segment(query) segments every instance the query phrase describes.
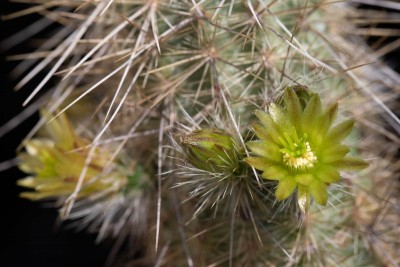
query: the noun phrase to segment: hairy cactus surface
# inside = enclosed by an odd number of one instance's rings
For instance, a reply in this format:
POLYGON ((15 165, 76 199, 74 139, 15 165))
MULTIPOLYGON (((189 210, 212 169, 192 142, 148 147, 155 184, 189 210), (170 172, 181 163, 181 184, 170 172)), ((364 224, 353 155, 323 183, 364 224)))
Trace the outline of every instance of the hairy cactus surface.
MULTIPOLYGON (((362 36, 370 23, 380 23, 392 17, 398 18, 400 13, 366 12, 356 9, 356 1, 298 0, 268 1, 256 0, 206 1, 184 0, 127 0, 69 1, 37 0, 31 8, 5 16, 9 19, 38 11, 45 16, 45 21, 54 21, 56 31, 20 63, 26 67, 17 89, 34 82, 38 73, 45 74, 25 101, 28 106, 33 102, 42 110, 41 120, 24 141, 19 157, 21 170, 31 175, 17 183, 31 189, 20 196, 33 200, 47 199, 55 203, 65 224, 98 233, 98 240, 111 239, 117 244, 106 264, 115 266, 400 266, 400 245, 394 237, 400 235, 398 160, 400 120, 396 115, 400 76, 382 62, 383 50, 373 51, 362 36)), ((395 2, 385 1, 387 8, 398 7, 395 2)))

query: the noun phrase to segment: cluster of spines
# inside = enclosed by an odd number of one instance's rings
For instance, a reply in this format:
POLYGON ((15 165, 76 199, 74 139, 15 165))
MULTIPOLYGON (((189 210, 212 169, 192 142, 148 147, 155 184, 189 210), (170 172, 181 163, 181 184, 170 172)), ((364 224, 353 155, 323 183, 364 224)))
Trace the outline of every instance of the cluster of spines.
MULTIPOLYGON (((86 86, 91 90, 115 88, 115 93, 106 94, 110 101, 99 108, 104 124, 114 133, 129 133, 119 139, 124 145, 123 154, 139 162, 152 177, 161 177, 162 171, 169 172, 181 164, 169 163, 167 153, 172 150, 163 147, 166 138, 157 138, 157 133, 175 132, 177 127, 189 132, 197 127, 210 128, 208 124, 215 125, 228 130, 235 144, 234 157, 229 157, 230 161, 237 161, 252 150, 251 146, 244 146, 246 128, 252 117, 254 106, 261 109, 284 84, 311 83, 314 88, 335 88, 339 95, 347 90, 345 85, 338 86, 332 79, 346 80, 341 77, 330 78, 336 75, 340 64, 332 63, 328 65, 324 60, 330 57, 329 47, 336 47, 326 42, 324 21, 315 23, 324 27, 310 25, 298 31, 297 22, 307 23, 309 18, 320 20, 325 12, 317 6, 326 2, 308 1, 306 6, 300 6, 298 1, 287 1, 268 5, 260 1, 233 1, 229 3, 208 1, 200 3, 185 1, 133 1, 129 3, 111 3, 111 9, 105 1, 77 9, 86 17, 89 28, 85 28, 79 21, 75 39, 71 37, 63 46, 80 47, 87 42, 89 52, 75 49, 79 63, 74 62, 70 49, 55 51, 54 58, 72 58, 63 62, 66 84, 79 84, 90 76, 93 86, 86 86), (121 20, 115 17, 115 10, 122 13, 121 20), (127 142, 135 133, 140 139, 127 142), (119 70, 114 72, 109 69, 110 64, 119 70), (120 24, 114 28, 113 20, 120 24), (240 118, 242 123, 238 124, 235 118, 240 118), (92 12, 98 14, 99 19, 95 18, 92 12), (126 101, 119 107, 119 101, 126 101), (297 34, 288 34, 292 30, 297 34), (87 35, 80 34, 86 31, 87 35)), ((275 199, 272 193, 275 185, 263 180, 246 180, 247 176, 258 175, 254 170, 244 170, 243 165, 223 175, 227 168, 217 169, 221 166, 220 162, 205 173, 188 167, 182 173, 186 174, 193 186, 207 185, 210 173, 214 179, 209 191, 216 192, 200 210, 206 214, 210 210, 228 210, 241 219, 236 223, 246 225, 243 229, 250 229, 257 239, 264 234, 257 228, 266 226, 260 221, 253 221, 255 214, 262 214, 275 199), (236 205, 214 209, 221 195, 230 196, 232 201, 239 200, 240 210, 236 205), (242 184, 232 183, 232 173, 241 177, 242 184), (263 183, 267 183, 266 189, 259 189, 263 183)), ((237 262, 246 258, 243 253, 235 252, 232 247, 226 248, 237 235, 234 223, 226 218, 219 224, 219 233, 225 238, 221 256, 202 254, 212 262, 214 257, 226 261, 232 261, 233 253, 237 262), (233 229, 230 239, 225 237, 233 229)), ((301 158, 291 156, 291 142, 286 140, 287 146, 279 151, 286 164, 295 169, 309 169, 318 163, 313 149, 305 144, 301 158)), ((274 248, 289 247, 292 242, 280 240, 269 240, 274 248)), ((163 198, 167 196, 171 183, 165 182, 160 189, 163 198)), ((280 212, 292 204, 284 201, 283 207, 273 208, 270 215, 273 219, 277 208, 280 212)), ((187 198, 185 191, 174 190, 178 198, 184 202, 187 198)), ((161 224, 161 238, 168 239, 168 233, 163 236, 162 215, 155 224, 161 224)), ((294 225, 283 223, 289 219, 275 220, 290 229, 294 225)), ((301 198, 304 207, 309 206, 309 197, 301 198)), ((193 235, 208 230, 200 227, 193 235)), ((300 98, 301 106, 310 99, 300 98)), ((173 249, 180 250, 186 245, 184 240, 182 245, 173 249)), ((204 244, 204 250, 209 251, 212 246, 204 244)), ((308 138, 302 137, 294 141, 299 142, 308 138)), ((263 262, 268 262, 267 256, 262 256, 263 262)), ((282 255, 283 262, 291 258, 282 255)), ((57 92, 65 92, 61 85, 57 92)), ((220 236, 215 232, 214 241, 220 236)), ((192 219, 193 213, 185 216, 192 219)), ((192 194, 194 201, 198 195, 192 194)), ((245 234, 249 234, 249 230, 243 230, 245 234)), ((97 92, 103 98, 103 92, 97 92)))

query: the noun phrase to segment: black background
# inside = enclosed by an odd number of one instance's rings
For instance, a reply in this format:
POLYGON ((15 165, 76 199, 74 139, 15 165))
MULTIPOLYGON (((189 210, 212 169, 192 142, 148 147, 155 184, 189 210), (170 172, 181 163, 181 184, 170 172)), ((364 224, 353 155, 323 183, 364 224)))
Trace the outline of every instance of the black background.
MULTIPOLYGON (((109 250, 106 244, 94 245, 95 236, 64 229, 60 229, 56 226, 57 216, 56 210, 42 207, 40 203, 35 203, 19 198, 18 194, 23 190, 16 186, 16 179, 26 176, 15 167, 0 173, 0 267, 14 267, 37 266, 44 267, 48 266, 57 267, 69 266, 80 267, 102 266, 109 250)), ((29 41, 4 51, 0 50, 0 126, 3 125, 22 110, 22 103, 32 90, 32 86, 27 86, 16 93, 13 89, 16 83, 8 73, 16 66, 16 62, 6 61, 6 56, 31 51, 29 41)), ((38 115, 34 114, 31 118, 25 121, 12 131, 0 139, 0 163, 15 157, 15 150, 22 140, 38 119, 38 115)), ((17 32, 40 17, 37 15, 31 15, 18 19, 0 22, 0 28, 1 40, 17 32)), ((27 7, 27 5, 0 0, 0 15, 8 14, 27 7)), ((33 38, 38 38, 52 30, 50 26, 44 33, 37 34, 33 38)))
MULTIPOLYGON (((57 211, 53 209, 42 208, 40 203, 33 203, 18 197, 18 193, 22 191, 16 184, 16 179, 26 176, 15 167, 0 173, 0 267, 39 266, 43 267, 50 266, 59 267, 66 266, 84 267, 102 266, 110 247, 104 244, 94 245, 95 236, 83 233, 76 233, 70 230, 56 228, 57 211)), ((7 122, 22 110, 22 103, 32 90, 32 86, 27 86, 17 92, 13 91, 16 81, 9 76, 9 72, 15 67, 16 63, 11 61, 6 61, 6 56, 31 51, 30 43, 26 42, 5 51, 0 51, 0 126, 7 122)), ((15 157, 15 149, 27 133, 34 125, 38 118, 36 113, 32 117, 22 123, 7 135, 0 138, 0 163, 15 157)), ((0 34, 5 38, 17 32, 39 18, 39 15, 30 15, 22 18, 6 21, 0 21, 0 34)), ((0 0, 0 15, 8 14, 27 7, 27 5, 0 0)), ((387 61, 394 69, 398 70, 400 57, 399 49, 386 56, 387 61)), ((43 33, 36 34, 33 38, 39 38, 52 31, 52 26, 43 33)), ((378 38, 373 38, 369 40, 371 44, 378 42, 378 38)), ((397 25, 382 25, 389 27, 400 27, 397 25)), ((394 38, 390 38, 386 41, 393 41, 394 38)))

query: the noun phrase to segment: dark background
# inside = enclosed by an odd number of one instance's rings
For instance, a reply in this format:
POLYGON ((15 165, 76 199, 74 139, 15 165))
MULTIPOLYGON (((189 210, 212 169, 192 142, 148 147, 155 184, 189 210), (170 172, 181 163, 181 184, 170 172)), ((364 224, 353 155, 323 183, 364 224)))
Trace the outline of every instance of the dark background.
MULTIPOLYGON (((35 203, 19 198, 18 194, 23 190, 16 186, 16 180, 26 176, 15 167, 0 173, 0 266, 8 267, 37 266, 45 267, 50 266, 54 267, 71 266, 77 267, 82 266, 88 267, 95 266, 102 266, 110 247, 104 244, 94 245, 95 236, 84 233, 79 233, 69 230, 56 228, 57 214, 56 210, 42 207, 40 203, 35 203)), ((13 89, 17 82, 8 74, 16 66, 16 62, 6 61, 6 56, 32 51, 29 41, 21 44, 14 46, 6 51, 0 49, 0 127, 22 111, 22 103, 32 90, 33 85, 25 87, 16 93, 13 89)), ((11 132, 0 138, 0 163, 15 157, 15 149, 30 129, 35 125, 39 115, 35 114, 23 122, 11 132)), ((9 37, 41 17, 37 15, 29 15, 22 18, 6 21, 0 20, 0 39, 9 37)), ((12 3, 4 0, 0 0, 0 15, 8 14, 27 7, 28 5, 12 3)), ((395 69, 399 71, 400 54, 398 49, 386 56, 386 60, 395 69)), ((369 39, 372 46, 379 43, 382 45, 393 40, 398 37, 391 37, 381 43, 378 37, 369 39)), ((34 38, 42 38, 51 33, 55 26, 50 26, 42 33, 35 34, 34 38)), ((382 27, 399 28, 399 25, 393 25, 387 24, 382 27)), ((362 8, 371 8, 366 5, 362 8)), ((40 76, 36 81, 40 80, 40 76)))
MULTIPOLYGON (((15 267, 36 266, 45 267, 49 266, 56 267, 70 266, 81 267, 102 266, 108 253, 109 249, 107 245, 94 245, 95 236, 64 229, 60 230, 56 225, 57 213, 55 209, 43 208, 41 203, 35 203, 19 198, 18 194, 23 190, 16 186, 16 179, 26 176, 15 167, 0 173, 0 267, 15 267)), ((16 66, 16 62, 7 61, 5 56, 27 52, 33 48, 26 42, 5 51, 0 48, 0 127, 16 115, 22 111, 22 103, 33 89, 31 84, 16 93, 13 89, 17 82, 8 74, 16 66)), ((15 157, 15 150, 22 140, 38 119, 38 115, 34 114, 31 118, 25 121, 8 134, 0 138, 0 163, 15 157)), ((39 15, 31 15, 18 19, 6 21, 0 20, 0 41, 17 32, 39 18, 39 15)), ((0 15, 8 14, 27 7, 27 5, 0 0, 0 15)), ((34 38, 39 38, 52 31, 52 27, 48 27, 45 32, 34 35, 34 38)))

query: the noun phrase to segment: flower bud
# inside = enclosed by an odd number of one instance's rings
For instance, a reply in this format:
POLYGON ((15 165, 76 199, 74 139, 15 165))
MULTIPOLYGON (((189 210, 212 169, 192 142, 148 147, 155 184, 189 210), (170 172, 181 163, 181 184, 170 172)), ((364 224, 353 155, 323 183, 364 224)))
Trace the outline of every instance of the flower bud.
POLYGON ((189 134, 180 136, 180 142, 189 162, 195 167, 199 169, 213 173, 218 173, 231 174, 238 171, 239 167, 239 155, 236 144, 232 136, 220 130, 214 129, 203 129, 197 130, 189 134))

